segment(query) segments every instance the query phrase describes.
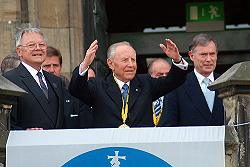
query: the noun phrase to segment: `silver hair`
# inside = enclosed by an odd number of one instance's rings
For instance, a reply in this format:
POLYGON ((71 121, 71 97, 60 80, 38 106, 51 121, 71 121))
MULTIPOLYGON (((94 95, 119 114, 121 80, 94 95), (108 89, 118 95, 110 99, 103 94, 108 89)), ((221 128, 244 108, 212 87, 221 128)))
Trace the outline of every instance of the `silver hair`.
POLYGON ((205 46, 206 46, 211 42, 213 42, 215 44, 216 48, 217 51, 217 40, 216 42, 215 38, 208 34, 202 34, 204 33, 200 34, 199 34, 195 36, 192 40, 191 44, 189 46, 189 51, 193 51, 198 45, 205 46))
POLYGON ((16 39, 16 47, 19 47, 21 45, 21 41, 24 33, 35 32, 41 34, 44 39, 45 40, 44 36, 41 30, 41 29, 33 27, 27 27, 29 28, 24 28, 17 32, 16 37, 15 41, 16 39))
POLYGON ((131 47, 133 49, 132 45, 128 42, 127 41, 123 41, 121 42, 115 43, 110 46, 107 51, 107 58, 114 58, 116 52, 116 48, 119 46, 122 46, 123 45, 131 47))

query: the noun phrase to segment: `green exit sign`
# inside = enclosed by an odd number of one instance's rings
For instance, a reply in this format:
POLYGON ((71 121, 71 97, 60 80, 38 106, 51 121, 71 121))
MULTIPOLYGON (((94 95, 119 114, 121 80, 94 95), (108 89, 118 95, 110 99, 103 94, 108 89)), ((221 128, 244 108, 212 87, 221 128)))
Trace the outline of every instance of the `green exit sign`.
POLYGON ((203 2, 201 3, 187 3, 186 6, 186 21, 189 22, 204 22, 219 21, 223 21, 224 19, 224 3, 222 2, 203 2))

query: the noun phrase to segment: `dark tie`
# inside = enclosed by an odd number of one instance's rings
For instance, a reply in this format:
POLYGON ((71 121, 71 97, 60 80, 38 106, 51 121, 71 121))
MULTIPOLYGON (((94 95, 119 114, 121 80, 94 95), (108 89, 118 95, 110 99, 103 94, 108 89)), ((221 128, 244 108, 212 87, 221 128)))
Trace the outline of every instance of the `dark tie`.
POLYGON ((203 92, 209 108, 210 110, 211 112, 213 108, 214 99, 214 95, 213 92, 208 89, 207 87, 211 82, 212 81, 208 78, 204 78, 203 81, 204 85, 205 83, 205 88, 204 92, 203 92))
POLYGON ((48 99, 48 90, 45 84, 42 79, 42 73, 40 72, 38 72, 37 75, 39 79, 40 86, 47 99, 48 99))
POLYGON ((158 118, 159 114, 161 113, 162 105, 162 100, 163 99, 159 98, 154 102, 154 110, 156 118, 158 118))
POLYGON ((125 104, 127 99, 128 93, 128 88, 129 88, 127 84, 124 84, 121 91, 123 97, 124 103, 125 104))

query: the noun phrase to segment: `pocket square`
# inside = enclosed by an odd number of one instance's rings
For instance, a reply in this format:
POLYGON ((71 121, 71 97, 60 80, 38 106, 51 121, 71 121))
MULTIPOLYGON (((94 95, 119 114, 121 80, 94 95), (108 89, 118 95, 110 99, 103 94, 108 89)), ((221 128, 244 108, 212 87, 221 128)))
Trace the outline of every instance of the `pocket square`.
POLYGON ((78 114, 71 114, 70 117, 78 117, 78 114))

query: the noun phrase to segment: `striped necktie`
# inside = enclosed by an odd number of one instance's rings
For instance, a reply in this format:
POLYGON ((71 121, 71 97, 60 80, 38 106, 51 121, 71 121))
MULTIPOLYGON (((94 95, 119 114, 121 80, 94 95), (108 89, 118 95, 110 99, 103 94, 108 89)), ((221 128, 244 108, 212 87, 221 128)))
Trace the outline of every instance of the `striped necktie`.
POLYGON ((47 99, 48 99, 48 90, 45 84, 42 79, 43 76, 41 72, 38 72, 37 75, 39 79, 40 86, 47 99))
POLYGON ((158 118, 159 114, 160 115, 162 108, 162 104, 163 102, 161 97, 157 99, 154 103, 154 110, 156 118, 158 118))

